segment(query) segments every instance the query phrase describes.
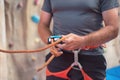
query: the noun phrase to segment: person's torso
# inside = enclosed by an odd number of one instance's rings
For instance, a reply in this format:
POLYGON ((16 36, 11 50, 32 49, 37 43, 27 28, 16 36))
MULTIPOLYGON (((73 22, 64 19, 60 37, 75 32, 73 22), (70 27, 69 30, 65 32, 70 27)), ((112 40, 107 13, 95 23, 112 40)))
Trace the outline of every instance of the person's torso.
POLYGON ((57 35, 61 35, 65 34, 74 33, 80 35, 84 35, 94 31, 99 30, 102 26, 102 15, 100 9, 100 4, 99 0, 50 0, 52 9, 53 17, 53 23, 54 21, 53 28, 53 34, 57 35))

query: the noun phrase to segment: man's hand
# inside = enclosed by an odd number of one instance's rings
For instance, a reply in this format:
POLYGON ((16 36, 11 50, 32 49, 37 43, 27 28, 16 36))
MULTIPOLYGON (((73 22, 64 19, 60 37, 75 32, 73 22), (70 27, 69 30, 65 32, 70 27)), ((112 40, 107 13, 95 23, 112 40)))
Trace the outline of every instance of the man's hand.
POLYGON ((58 47, 65 50, 73 50, 78 49, 84 47, 84 37, 82 36, 77 35, 72 33, 69 34, 62 37, 68 37, 62 42, 65 44, 58 44, 57 47, 58 47))

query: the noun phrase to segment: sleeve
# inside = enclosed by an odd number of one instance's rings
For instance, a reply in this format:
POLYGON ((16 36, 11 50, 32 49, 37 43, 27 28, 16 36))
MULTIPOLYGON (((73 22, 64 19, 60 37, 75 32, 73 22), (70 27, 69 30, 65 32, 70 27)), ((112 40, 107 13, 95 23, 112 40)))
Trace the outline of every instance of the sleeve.
POLYGON ((101 1, 100 5, 101 9, 102 12, 113 8, 119 7, 119 3, 118 0, 101 0, 101 1))
POLYGON ((48 12, 48 13, 52 13, 52 10, 50 0, 44 0, 42 8, 42 10, 48 12))

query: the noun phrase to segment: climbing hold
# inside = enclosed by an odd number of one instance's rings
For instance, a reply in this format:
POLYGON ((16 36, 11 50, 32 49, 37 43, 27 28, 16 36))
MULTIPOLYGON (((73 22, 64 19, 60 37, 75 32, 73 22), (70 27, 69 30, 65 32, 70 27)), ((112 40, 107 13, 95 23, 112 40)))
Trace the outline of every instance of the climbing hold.
POLYGON ((41 18, 37 15, 33 15, 31 18, 34 23, 39 23, 40 19, 41 18))
POLYGON ((37 37, 35 40, 35 43, 39 43, 40 41, 39 37, 38 39, 37 37))
POLYGON ((23 6, 23 2, 19 2, 17 6, 17 8, 22 8, 23 6))
POLYGON ((34 4, 37 5, 39 4, 39 0, 34 0, 34 4))
POLYGON ((32 61, 36 61, 37 59, 35 56, 31 56, 32 61))
POLYGON ((13 46, 13 42, 10 42, 8 45, 9 48, 12 48, 13 46))
POLYGON ((105 54, 107 51, 107 49, 105 48, 103 48, 105 54))
POLYGON ((34 76, 32 80, 38 80, 37 76, 34 76))

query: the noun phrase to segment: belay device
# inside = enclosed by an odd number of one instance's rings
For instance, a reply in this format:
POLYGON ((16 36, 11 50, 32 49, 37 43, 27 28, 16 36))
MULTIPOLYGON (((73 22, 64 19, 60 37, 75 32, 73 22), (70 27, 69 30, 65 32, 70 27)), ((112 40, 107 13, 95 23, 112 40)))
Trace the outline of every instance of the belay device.
MULTIPOLYGON (((48 39, 48 44, 52 44, 51 43, 52 38, 54 41, 55 42, 63 37, 60 35, 53 35, 55 36, 50 36, 48 39)), ((60 43, 62 43, 61 41, 60 43)))

